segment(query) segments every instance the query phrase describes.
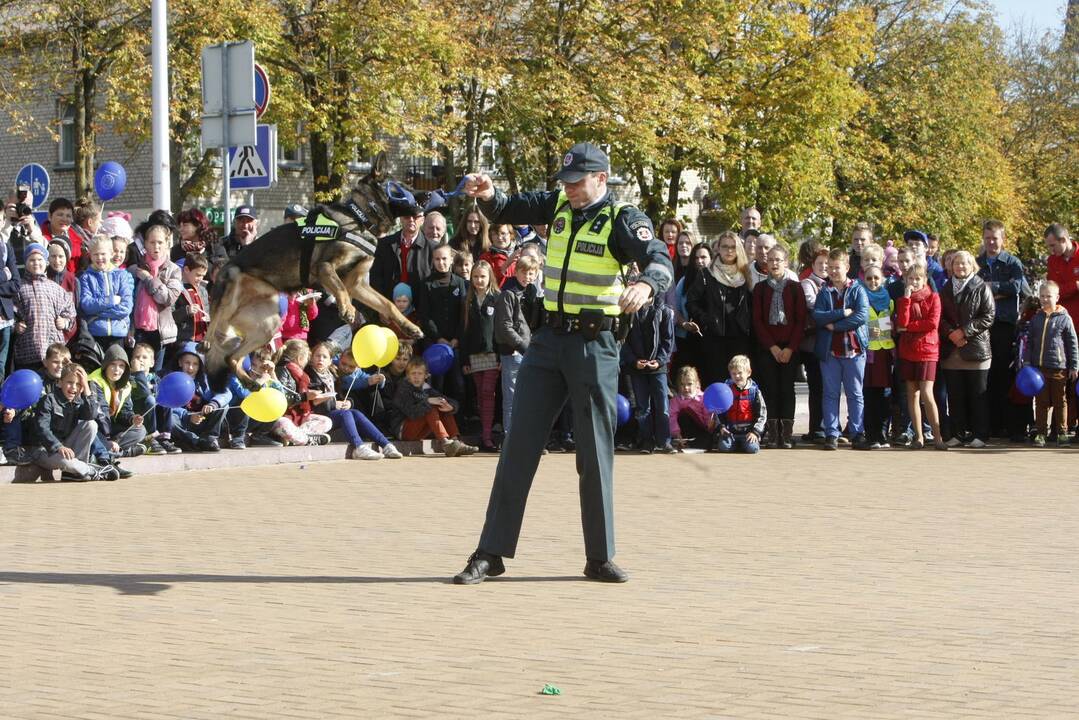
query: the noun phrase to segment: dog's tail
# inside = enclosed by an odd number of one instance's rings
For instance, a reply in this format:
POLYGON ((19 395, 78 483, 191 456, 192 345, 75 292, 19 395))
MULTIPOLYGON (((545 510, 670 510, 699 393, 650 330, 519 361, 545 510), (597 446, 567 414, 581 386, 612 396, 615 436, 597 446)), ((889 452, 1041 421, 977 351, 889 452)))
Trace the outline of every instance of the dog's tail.
POLYGON ((219 304, 230 284, 237 279, 242 272, 240 268, 230 262, 223 267, 218 273, 211 288, 210 300, 211 308, 211 317, 219 304))

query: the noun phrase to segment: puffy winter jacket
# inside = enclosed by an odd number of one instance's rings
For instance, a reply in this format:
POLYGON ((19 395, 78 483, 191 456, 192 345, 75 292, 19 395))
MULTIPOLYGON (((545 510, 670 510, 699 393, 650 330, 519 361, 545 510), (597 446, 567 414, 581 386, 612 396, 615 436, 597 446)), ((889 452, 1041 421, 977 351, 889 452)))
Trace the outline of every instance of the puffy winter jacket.
POLYGON ((1074 325, 1067 311, 1063 306, 1057 305, 1053 312, 1047 315, 1044 311, 1040 310, 1033 316, 1027 329, 1028 342, 1025 349, 1024 362, 1035 366, 1054 369, 1079 370, 1079 346, 1074 325))
POLYGON ((90 333, 96 337, 122 337, 128 334, 134 299, 134 277, 124 269, 100 270, 90 267, 78 276, 79 294, 79 313, 86 319, 90 333))
POLYGON ((898 354, 900 359, 910 362, 920 362, 937 361, 939 357, 939 337, 938 333, 941 311, 940 297, 926 285, 920 290, 912 293, 910 297, 903 296, 898 299, 896 310, 896 324, 903 332, 898 333, 898 354))
POLYGON ((979 277, 973 276, 968 282, 958 296, 955 295, 953 283, 949 281, 940 290, 941 310, 941 319, 939 331, 941 343, 941 359, 948 357, 956 348, 947 335, 956 329, 962 329, 968 343, 959 349, 959 355, 965 361, 978 362, 990 359, 991 353, 989 332, 995 317, 995 305, 990 287, 979 277))

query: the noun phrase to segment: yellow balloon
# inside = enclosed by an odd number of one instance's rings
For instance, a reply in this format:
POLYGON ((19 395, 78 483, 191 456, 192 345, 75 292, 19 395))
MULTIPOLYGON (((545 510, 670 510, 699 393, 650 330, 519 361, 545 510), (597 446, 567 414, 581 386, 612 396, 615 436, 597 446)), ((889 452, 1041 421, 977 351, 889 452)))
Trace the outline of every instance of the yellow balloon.
POLYGON ((399 341, 397 335, 389 328, 383 327, 381 328, 386 339, 386 351, 375 364, 380 367, 388 366, 396 357, 399 349, 399 341))
POLYGON ((357 365, 362 368, 377 365, 379 360, 383 357, 387 349, 387 339, 381 327, 370 323, 357 331, 352 342, 352 352, 357 365))
POLYGON ((254 420, 261 422, 272 422, 282 417, 287 408, 287 401, 285 395, 279 390, 269 387, 265 387, 250 394, 242 401, 241 406, 242 411, 254 420))

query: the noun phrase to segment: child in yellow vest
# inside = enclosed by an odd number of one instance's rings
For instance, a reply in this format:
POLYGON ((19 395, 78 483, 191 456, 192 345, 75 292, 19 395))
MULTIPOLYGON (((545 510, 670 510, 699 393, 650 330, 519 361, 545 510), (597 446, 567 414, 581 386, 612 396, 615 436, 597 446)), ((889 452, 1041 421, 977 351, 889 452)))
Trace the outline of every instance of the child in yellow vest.
POLYGON ((887 446, 887 423, 890 416, 890 400, 893 360, 895 344, 893 337, 894 313, 894 303, 885 287, 882 269, 877 265, 870 265, 864 272, 863 282, 869 299, 868 320, 869 343, 863 385, 865 408, 865 431, 872 450, 887 446))

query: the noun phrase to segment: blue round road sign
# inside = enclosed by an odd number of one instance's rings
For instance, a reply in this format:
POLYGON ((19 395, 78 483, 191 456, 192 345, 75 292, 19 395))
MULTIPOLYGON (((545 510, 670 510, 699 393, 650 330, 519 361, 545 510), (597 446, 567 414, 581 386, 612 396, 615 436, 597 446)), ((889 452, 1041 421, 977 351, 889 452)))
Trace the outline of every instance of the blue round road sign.
POLYGON ((37 209, 45 203, 48 197, 50 185, 49 174, 41 164, 32 163, 23 166, 16 175, 16 186, 27 185, 30 189, 30 197, 28 203, 32 208, 37 209))
POLYGON ((261 118, 268 107, 270 99, 270 86, 268 76, 263 68, 256 63, 254 66, 255 72, 255 94, 256 118, 261 118))

